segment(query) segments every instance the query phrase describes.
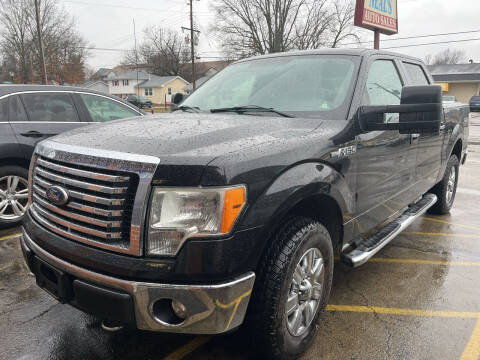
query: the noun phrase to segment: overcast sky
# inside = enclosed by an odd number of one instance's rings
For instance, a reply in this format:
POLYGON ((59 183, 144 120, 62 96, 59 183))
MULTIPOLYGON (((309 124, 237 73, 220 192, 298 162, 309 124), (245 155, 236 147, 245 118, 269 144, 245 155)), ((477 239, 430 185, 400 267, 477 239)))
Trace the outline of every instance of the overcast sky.
MULTIPOLYGON (((390 50, 423 58, 428 54, 434 54, 446 48, 464 49, 468 58, 480 63, 480 0, 453 1, 449 0, 398 0, 399 24, 399 34, 394 36, 382 36, 381 48, 409 46, 390 50), (469 39, 479 39, 474 41, 422 46, 410 46, 416 44, 469 39), (420 38, 418 36, 444 33, 463 32, 471 31, 471 33, 420 38), (417 36, 413 39, 392 41, 393 38, 417 36)), ((59 0, 65 7, 68 12, 75 16, 78 29, 90 45, 100 48, 130 49, 134 46, 133 19, 135 19, 138 42, 142 40, 142 33, 145 28, 155 24, 174 29, 189 27, 189 11, 188 0, 59 0)), ((209 25, 213 20, 208 0, 194 0, 194 9, 197 27, 202 31, 200 39, 200 55, 204 61, 213 60, 221 56, 218 39, 208 33, 209 25)), ((88 63, 95 68, 104 67, 114 67, 122 60, 122 51, 93 50, 88 63)), ((373 39, 373 34, 369 31, 361 31, 365 40, 373 39)), ((361 47, 373 47, 373 43, 364 43, 361 47)))

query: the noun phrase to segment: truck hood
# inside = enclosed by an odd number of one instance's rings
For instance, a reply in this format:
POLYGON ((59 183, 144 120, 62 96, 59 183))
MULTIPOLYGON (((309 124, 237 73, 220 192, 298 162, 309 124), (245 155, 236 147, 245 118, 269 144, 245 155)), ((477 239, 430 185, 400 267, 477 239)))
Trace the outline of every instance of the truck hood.
POLYGON ((57 142, 90 148, 154 156, 160 158, 160 165, 184 165, 204 166, 213 160, 226 154, 240 152, 245 149, 255 147, 265 143, 301 136, 311 131, 320 124, 321 120, 313 119, 285 118, 228 114, 196 114, 178 112, 174 113, 120 120, 76 129, 60 135, 52 139, 57 142))

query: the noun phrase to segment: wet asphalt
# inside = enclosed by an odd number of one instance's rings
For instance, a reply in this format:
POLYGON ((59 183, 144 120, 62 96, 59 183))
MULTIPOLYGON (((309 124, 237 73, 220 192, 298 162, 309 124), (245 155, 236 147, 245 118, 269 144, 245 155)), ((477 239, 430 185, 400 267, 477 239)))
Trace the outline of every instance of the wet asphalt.
MULTIPOLYGON (((471 360, 480 358, 480 145, 471 145, 467 164, 461 167, 459 185, 452 214, 441 216, 425 215, 396 238, 371 261, 357 269, 350 269, 337 262, 331 298, 313 345, 301 359, 452 359, 471 360)), ((53 298, 35 285, 35 279, 29 275, 22 259, 18 239, 19 228, 0 231, 0 359, 163 359, 246 359, 254 357, 256 351, 248 346, 247 338, 242 331, 215 337, 201 337, 151 333, 127 329, 113 334, 104 332, 101 328, 99 319, 85 314, 67 305, 58 304, 53 298)), ((480 139, 480 114, 473 117, 471 129, 473 138, 480 139)))

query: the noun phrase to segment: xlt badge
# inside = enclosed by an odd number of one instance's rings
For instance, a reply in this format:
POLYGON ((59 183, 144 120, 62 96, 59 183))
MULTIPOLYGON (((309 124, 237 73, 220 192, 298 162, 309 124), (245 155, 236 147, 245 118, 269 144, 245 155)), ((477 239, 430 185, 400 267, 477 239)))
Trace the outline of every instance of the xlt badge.
POLYGON ((356 153, 356 145, 351 145, 353 146, 343 147, 345 148, 340 148, 336 151, 331 153, 331 156, 332 158, 337 157, 348 157, 348 156, 356 153))

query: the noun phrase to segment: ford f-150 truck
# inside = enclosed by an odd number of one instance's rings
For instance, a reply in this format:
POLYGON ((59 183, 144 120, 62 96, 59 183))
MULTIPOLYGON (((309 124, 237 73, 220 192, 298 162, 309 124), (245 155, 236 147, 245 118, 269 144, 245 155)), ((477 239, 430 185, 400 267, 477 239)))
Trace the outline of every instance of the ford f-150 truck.
POLYGON ((320 50, 269 55, 238 61, 215 76, 187 98, 176 94, 177 111, 148 118, 120 120, 92 127, 80 128, 39 143, 31 161, 29 181, 29 207, 24 222, 21 244, 27 264, 36 277, 38 285, 63 302, 103 318, 106 330, 129 326, 144 330, 196 334, 220 334, 248 325, 257 349, 269 357, 286 359, 296 357, 307 348, 314 336, 331 289, 335 255, 352 268, 363 264, 424 212, 447 214, 454 202, 460 165, 467 157, 469 106, 442 103, 440 87, 436 86, 423 63, 415 58, 374 50, 320 50))

